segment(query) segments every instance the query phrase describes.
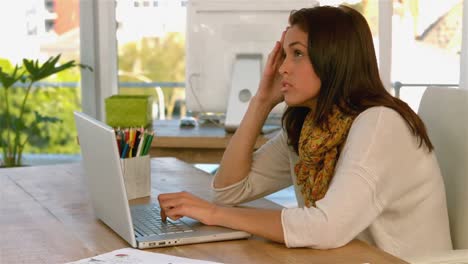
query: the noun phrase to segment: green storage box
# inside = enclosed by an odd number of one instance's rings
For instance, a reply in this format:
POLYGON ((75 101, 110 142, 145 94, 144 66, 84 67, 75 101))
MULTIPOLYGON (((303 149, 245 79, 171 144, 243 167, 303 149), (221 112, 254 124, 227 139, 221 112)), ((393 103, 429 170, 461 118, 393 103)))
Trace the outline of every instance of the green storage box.
POLYGON ((151 125, 152 121, 152 101, 150 95, 114 95, 105 99, 106 122, 109 126, 116 127, 139 127, 143 126, 145 127, 151 125))

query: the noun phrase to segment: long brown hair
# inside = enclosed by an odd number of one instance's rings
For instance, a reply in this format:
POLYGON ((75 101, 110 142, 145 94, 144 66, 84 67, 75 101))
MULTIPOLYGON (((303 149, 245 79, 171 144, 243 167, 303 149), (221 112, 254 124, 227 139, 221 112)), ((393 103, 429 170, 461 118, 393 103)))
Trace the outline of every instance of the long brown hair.
MULTIPOLYGON (((392 96, 385 88, 380 78, 370 29, 364 17, 358 11, 346 6, 333 7, 329 6, 320 6, 312 8, 306 8, 291 12, 289 19, 290 26, 296 25, 308 35, 308 50, 309 58, 314 69, 321 82, 321 86, 317 101, 314 119, 316 125, 325 125, 326 118, 331 111, 333 105, 338 105, 343 112, 350 114, 358 114, 371 107, 378 106, 384 106, 395 110, 403 117, 414 135, 419 138, 419 148, 424 143, 428 150, 432 152, 433 146, 428 136, 423 122, 406 103, 392 96)), ((310 109, 303 107, 288 107, 282 118, 282 123, 287 132, 289 144, 298 152, 298 142, 304 120, 310 109)))

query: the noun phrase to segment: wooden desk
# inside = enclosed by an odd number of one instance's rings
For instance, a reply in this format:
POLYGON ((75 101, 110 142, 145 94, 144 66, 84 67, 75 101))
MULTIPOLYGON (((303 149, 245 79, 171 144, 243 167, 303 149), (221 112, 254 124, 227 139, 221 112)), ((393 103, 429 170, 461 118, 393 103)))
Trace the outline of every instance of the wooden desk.
MULTIPOLYGON (((0 263, 62 263, 89 257, 129 246, 126 242, 101 222, 94 217, 83 181, 83 172, 80 164, 68 164, 64 165, 0 169, 0 263)), ((358 241, 353 241, 344 247, 332 250, 290 249, 281 244, 272 242, 258 237, 248 239, 171 247, 149 250, 156 252, 185 257, 228 263, 358 263, 406 263, 382 251, 358 241)), ((209 199, 208 186, 211 176, 183 162, 170 158, 152 160, 153 194, 170 191, 187 190, 209 199), (186 177, 188 173, 193 177, 186 177)), ((274 208, 279 206, 263 199, 256 203, 260 206, 274 208)))
MULTIPOLYGON (((219 163, 232 134, 225 132, 224 128, 212 124, 202 125, 192 128, 179 128, 179 120, 158 120, 153 124, 153 128, 157 135, 152 143, 150 154, 153 157, 175 157, 189 163, 219 163)), ((275 131, 261 136, 257 140, 255 148, 260 147, 269 139, 275 135, 275 131)))

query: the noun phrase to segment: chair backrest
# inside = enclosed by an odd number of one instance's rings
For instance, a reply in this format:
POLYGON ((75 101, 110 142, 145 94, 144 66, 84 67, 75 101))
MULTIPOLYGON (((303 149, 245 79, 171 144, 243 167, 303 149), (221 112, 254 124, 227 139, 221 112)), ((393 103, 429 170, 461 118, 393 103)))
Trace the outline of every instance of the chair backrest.
POLYGON ((422 97, 418 112, 425 124, 430 138, 435 148, 435 153, 437 157, 445 183, 450 224, 451 233, 454 249, 468 249, 468 90, 452 88, 428 87, 422 97))

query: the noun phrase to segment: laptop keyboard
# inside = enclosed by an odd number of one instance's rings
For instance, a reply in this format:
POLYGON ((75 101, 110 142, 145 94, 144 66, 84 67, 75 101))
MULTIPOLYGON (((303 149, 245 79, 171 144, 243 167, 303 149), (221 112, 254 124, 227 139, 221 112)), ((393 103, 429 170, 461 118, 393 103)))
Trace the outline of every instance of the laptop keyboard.
POLYGON ((160 207, 154 203, 150 205, 140 206, 135 206, 131 207, 131 213, 135 231, 142 236, 159 235, 174 234, 176 233, 193 232, 190 226, 189 226, 181 220, 174 221, 168 218, 167 218, 166 222, 163 222, 160 216, 160 207))

